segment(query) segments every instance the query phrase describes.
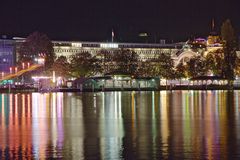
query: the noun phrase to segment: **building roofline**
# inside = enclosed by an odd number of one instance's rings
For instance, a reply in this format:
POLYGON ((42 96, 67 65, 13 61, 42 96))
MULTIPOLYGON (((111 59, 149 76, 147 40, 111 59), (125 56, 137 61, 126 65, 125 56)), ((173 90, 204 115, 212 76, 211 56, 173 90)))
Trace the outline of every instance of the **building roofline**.
MULTIPOLYGON (((119 42, 99 42, 81 41, 72 41, 56 40, 52 40, 50 41, 54 44, 64 44, 64 43, 68 45, 68 44, 75 43, 79 43, 83 46, 81 47, 99 47, 103 44, 110 44, 108 45, 115 44, 119 46, 116 48, 179 48, 183 46, 183 44, 181 43, 169 43, 165 44, 155 43, 137 43, 119 42)), ((11 41, 19 42, 20 43, 25 41, 26 39, 27 38, 17 37, 13 37, 13 39, 0 39, 0 40, 11 41)))
POLYGON ((166 46, 181 45, 178 43, 168 43, 164 44, 156 43, 136 43, 120 42, 98 42, 82 41, 66 41, 56 40, 52 40, 53 43, 75 43, 90 44, 111 44, 126 45, 140 45, 145 46, 143 45, 148 46, 166 46))

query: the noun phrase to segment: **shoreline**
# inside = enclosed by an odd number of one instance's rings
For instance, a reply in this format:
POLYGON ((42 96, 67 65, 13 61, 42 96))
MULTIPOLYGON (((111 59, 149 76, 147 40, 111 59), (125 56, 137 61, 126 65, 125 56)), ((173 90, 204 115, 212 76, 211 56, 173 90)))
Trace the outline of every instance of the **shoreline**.
POLYGON ((118 91, 116 92, 123 91, 165 91, 184 90, 240 90, 240 86, 236 86, 220 85, 188 85, 190 86, 184 85, 180 85, 182 86, 161 86, 158 88, 101 88, 91 89, 89 88, 81 90, 77 88, 64 88, 46 89, 40 90, 37 88, 0 88, 0 93, 19 93, 38 92, 43 92, 41 93, 48 92, 111 92, 118 91))

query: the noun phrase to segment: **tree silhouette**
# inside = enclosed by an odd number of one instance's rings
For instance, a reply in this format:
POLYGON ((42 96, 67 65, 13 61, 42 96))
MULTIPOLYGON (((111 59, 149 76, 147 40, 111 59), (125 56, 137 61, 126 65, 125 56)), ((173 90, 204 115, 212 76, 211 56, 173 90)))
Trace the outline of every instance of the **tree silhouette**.
POLYGON ((87 77, 91 76, 95 74, 96 66, 96 58, 92 56, 89 52, 81 52, 71 56, 70 59, 70 65, 71 75, 74 77, 78 77, 76 78, 83 77, 87 77))
POLYGON ((199 56, 195 56, 191 58, 187 63, 187 71, 188 77, 194 77, 206 75, 207 71, 208 71, 207 67, 206 62, 203 58, 204 57, 199 56))
POLYGON ((113 53, 106 50, 99 50, 101 51, 97 52, 96 56, 97 62, 96 62, 98 66, 97 68, 97 72, 104 75, 105 74, 109 72, 112 72, 114 70, 113 63, 113 57, 114 59, 113 53))
POLYGON ((153 71, 152 75, 156 76, 160 76, 167 79, 172 79, 174 77, 174 73, 173 66, 174 68, 174 63, 172 59, 170 54, 166 54, 162 53, 163 54, 155 55, 157 56, 153 59, 152 60, 153 64, 152 69, 152 73, 153 71))
POLYGON ((223 49, 219 49, 208 53, 206 57, 205 56, 206 61, 207 69, 211 71, 214 75, 222 76, 222 72, 224 61, 224 56, 223 49))
POLYGON ((182 62, 180 63, 176 66, 175 74, 175 78, 177 79, 186 78, 187 76, 186 71, 186 67, 182 62))
POLYGON ((70 73, 70 64, 68 62, 66 57, 65 56, 62 56, 58 57, 55 61, 52 66, 52 70, 55 71, 57 76, 66 77, 68 77, 70 73))
POLYGON ((113 54, 113 59, 115 67, 115 71, 126 73, 133 75, 135 75, 137 73, 139 62, 139 57, 137 53, 135 52, 134 51, 121 49, 122 50, 116 50, 113 54))
POLYGON ((223 76, 229 80, 227 81, 234 79, 235 73, 234 75, 234 70, 236 66, 236 57, 237 59, 236 53, 237 47, 238 49, 236 34, 235 36, 235 32, 230 20, 228 19, 225 21, 224 21, 221 27, 221 37, 223 41, 224 62, 223 72, 223 76))
POLYGON ((48 68, 53 64, 55 57, 54 51, 53 49, 53 45, 50 39, 45 34, 38 32, 34 32, 26 38, 26 40, 21 44, 19 52, 19 61, 22 62, 29 62, 36 63, 35 59, 42 58, 46 59, 45 60, 45 67, 48 68))

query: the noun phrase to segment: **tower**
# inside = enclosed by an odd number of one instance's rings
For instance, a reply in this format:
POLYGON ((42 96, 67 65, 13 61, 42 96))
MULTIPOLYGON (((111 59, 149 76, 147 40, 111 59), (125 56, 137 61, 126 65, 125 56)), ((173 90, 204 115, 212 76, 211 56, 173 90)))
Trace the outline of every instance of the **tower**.
POLYGON ((211 31, 214 32, 215 30, 215 21, 213 17, 211 27, 211 31))
POLYGON ((215 23, 215 19, 213 18, 211 22, 211 31, 207 39, 207 45, 210 47, 218 46, 220 43, 220 38, 217 32, 216 33, 215 23))

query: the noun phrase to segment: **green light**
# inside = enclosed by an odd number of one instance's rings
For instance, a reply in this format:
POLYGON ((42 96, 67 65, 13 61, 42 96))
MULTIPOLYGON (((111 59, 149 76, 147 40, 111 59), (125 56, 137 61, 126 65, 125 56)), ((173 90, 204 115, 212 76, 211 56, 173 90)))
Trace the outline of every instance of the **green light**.
POLYGON ((1 82, 0 83, 2 85, 9 84, 13 84, 13 80, 9 79, 11 80, 4 80, 1 82))

